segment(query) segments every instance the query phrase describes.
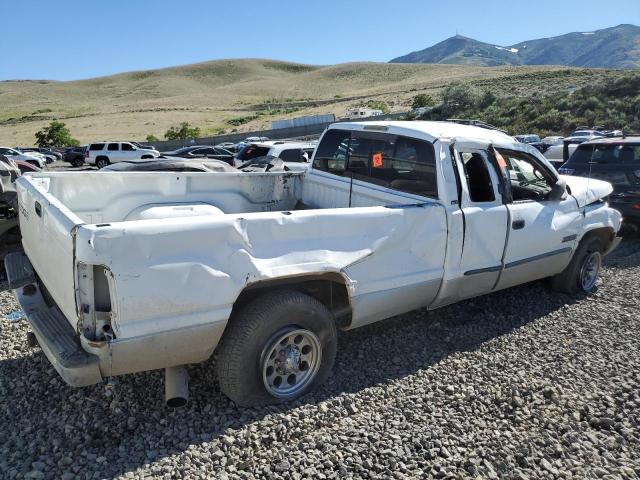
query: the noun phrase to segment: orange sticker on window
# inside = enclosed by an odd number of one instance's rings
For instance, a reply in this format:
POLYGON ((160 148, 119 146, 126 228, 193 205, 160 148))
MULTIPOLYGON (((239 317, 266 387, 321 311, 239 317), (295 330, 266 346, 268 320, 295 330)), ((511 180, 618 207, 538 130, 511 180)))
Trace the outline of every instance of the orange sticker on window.
POLYGON ((372 159, 372 164, 373 168, 381 168, 383 164, 383 156, 382 152, 377 152, 373 154, 372 159))
POLYGON ((507 168, 507 165, 505 160, 502 156, 498 151, 494 149, 495 155, 496 155, 496 159, 500 168, 507 168))

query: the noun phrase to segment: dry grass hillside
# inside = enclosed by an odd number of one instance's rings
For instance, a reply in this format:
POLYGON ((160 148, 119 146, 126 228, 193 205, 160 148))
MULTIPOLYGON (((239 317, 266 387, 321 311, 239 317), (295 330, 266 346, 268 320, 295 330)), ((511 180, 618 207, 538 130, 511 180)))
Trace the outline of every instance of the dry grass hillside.
POLYGON ((156 70, 133 72, 85 80, 63 82, 41 81, 0 81, 0 145, 33 145, 35 132, 53 119, 60 119, 67 123, 73 135, 82 142, 111 138, 144 139, 149 133, 161 138, 170 126, 186 121, 201 128, 206 135, 232 130, 247 131, 270 126, 270 120, 317 113, 333 113, 341 117, 348 108, 373 100, 384 100, 394 112, 406 110, 417 93, 430 93, 437 97, 439 90, 452 81, 464 81, 484 86, 502 94, 519 94, 528 96, 580 86, 618 75, 617 71, 555 67, 482 67, 447 65, 354 63, 331 66, 313 66, 266 60, 224 60, 156 70), (235 126, 228 122, 236 118, 235 126))

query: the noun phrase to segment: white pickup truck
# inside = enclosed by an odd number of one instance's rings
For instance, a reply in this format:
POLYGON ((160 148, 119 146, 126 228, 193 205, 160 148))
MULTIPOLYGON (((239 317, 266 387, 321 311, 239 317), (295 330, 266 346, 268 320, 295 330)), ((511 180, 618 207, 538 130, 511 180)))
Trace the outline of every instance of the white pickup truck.
POLYGON ((183 405, 187 397, 186 364, 206 361, 215 350, 221 390, 239 405, 256 405, 296 398, 326 379, 336 355, 337 329, 352 329, 418 308, 434 309, 458 301, 546 277, 554 289, 569 293, 594 289, 603 256, 617 246, 621 215, 604 201, 613 188, 607 182, 577 177, 560 177, 537 150, 496 131, 449 122, 341 122, 325 130, 308 172, 224 173, 46 172, 20 177, 17 182, 24 253, 8 256, 5 262, 9 280, 46 355, 66 382, 75 386, 94 384, 113 376, 154 369, 166 369, 165 393, 169 405, 183 405))

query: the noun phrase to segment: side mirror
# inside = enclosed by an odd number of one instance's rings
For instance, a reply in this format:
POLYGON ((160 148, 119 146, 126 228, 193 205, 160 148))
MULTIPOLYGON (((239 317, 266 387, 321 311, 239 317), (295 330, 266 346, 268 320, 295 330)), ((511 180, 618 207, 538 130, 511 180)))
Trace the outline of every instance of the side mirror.
POLYGON ((558 179, 553 186, 549 195, 549 200, 554 201, 558 201, 563 200, 567 198, 567 188, 566 181, 562 179, 558 179))

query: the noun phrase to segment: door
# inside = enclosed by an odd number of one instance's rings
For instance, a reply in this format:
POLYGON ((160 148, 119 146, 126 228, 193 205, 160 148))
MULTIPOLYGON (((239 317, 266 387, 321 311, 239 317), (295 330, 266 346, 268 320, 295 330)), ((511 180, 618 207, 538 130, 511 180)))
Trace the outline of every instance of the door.
POLYGON ((581 224, 582 218, 574 198, 568 195, 562 200, 554 201, 547 199, 558 176, 532 155, 524 152, 498 149, 499 154, 506 165, 506 170, 509 180, 510 198, 508 202, 509 216, 509 230, 507 246, 504 257, 504 268, 496 288, 504 288, 557 274, 564 269, 570 260, 581 224))
POLYGON ((462 144, 456 144, 455 155, 458 175, 461 180, 460 198, 463 217, 463 239, 459 273, 458 299, 471 297, 491 291, 495 286, 501 271, 508 221, 508 211, 500 192, 498 175, 490 162, 485 149, 466 147, 462 144))
POLYGON ((106 153, 108 157, 110 163, 114 163, 122 160, 122 158, 120 150, 120 145, 117 143, 111 143, 107 144, 107 151, 106 153))
POLYGON ((120 159, 127 161, 140 158, 140 154, 132 144, 126 143, 121 143, 120 159))

